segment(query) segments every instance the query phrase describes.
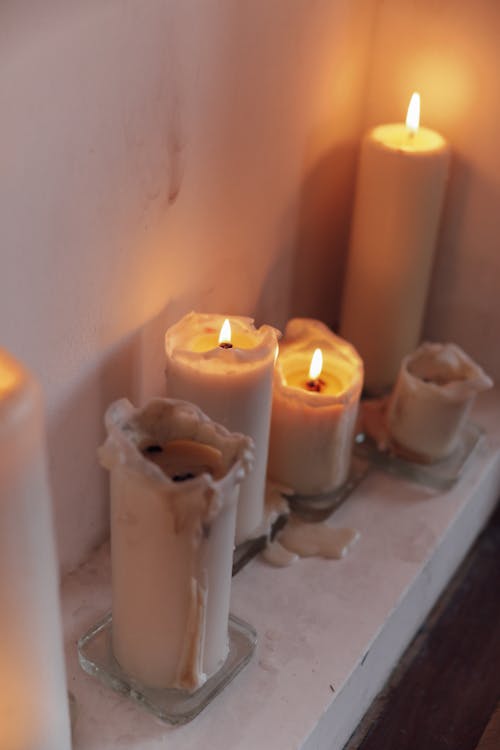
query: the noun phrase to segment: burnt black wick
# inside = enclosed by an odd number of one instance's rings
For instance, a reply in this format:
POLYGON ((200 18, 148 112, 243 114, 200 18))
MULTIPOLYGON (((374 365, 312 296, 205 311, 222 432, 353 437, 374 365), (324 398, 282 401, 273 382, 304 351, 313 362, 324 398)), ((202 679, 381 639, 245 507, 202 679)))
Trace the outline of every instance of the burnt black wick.
POLYGON ((191 479, 195 478, 194 474, 190 472, 188 472, 184 474, 177 474, 172 477, 173 482, 182 482, 191 479))

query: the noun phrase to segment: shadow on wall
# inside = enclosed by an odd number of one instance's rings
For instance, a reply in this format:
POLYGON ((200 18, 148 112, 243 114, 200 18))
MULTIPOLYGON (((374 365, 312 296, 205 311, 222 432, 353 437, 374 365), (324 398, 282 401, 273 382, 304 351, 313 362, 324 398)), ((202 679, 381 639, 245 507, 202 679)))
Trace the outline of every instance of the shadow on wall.
POLYGON ((443 303, 447 296, 447 289, 454 287, 457 281, 457 272, 460 264, 459 251, 459 240, 464 230, 464 219, 471 188, 472 169, 465 159, 455 152, 451 160, 450 170, 438 237, 436 243, 436 250, 427 303, 426 316, 424 326, 424 338, 432 337, 433 326, 431 322, 439 307, 439 315, 446 315, 450 313, 447 302, 443 303))
POLYGON ((316 317, 337 329, 340 310, 341 294, 347 251, 355 182, 356 163, 358 150, 357 143, 345 143, 336 146, 322 156, 308 173, 303 183, 299 198, 297 240, 292 288, 292 315, 297 316, 316 317))
POLYGON ((497 337, 498 320, 500 313, 500 298, 498 294, 498 275, 492 267, 496 248, 492 239, 499 236, 499 219, 500 181, 454 152, 448 191, 444 208, 424 327, 425 338, 436 340, 455 340, 474 358, 494 374, 499 368, 498 349, 490 345, 497 337), (482 221, 472 219, 480 210, 482 221))
MULTIPOLYGON (((81 562, 82 552, 80 545, 71 545, 68 541, 86 538, 91 546, 99 546, 107 536, 109 525, 107 475, 104 470, 96 470, 98 464, 97 449, 105 439, 104 414, 111 402, 119 398, 128 398, 135 405, 140 405, 153 396, 163 396, 165 392, 164 334, 168 326, 186 312, 187 300, 179 299, 168 303, 157 315, 138 330, 125 337, 97 361, 89 364, 87 371, 78 385, 49 421, 48 430, 50 473, 56 523, 56 531, 59 550, 64 550, 64 572, 73 568, 81 562), (76 428, 78 440, 68 442, 68 436, 75 433, 76 428)), ((91 552, 90 545, 85 554, 91 552)))

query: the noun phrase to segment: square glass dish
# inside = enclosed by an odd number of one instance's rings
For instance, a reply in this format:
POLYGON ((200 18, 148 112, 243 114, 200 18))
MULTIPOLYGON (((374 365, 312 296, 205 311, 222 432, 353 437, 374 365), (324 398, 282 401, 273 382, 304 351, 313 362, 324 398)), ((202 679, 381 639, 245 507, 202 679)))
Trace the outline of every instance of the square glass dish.
POLYGON ((78 655, 80 664, 84 671, 95 676, 106 686, 130 698, 148 710, 161 720, 175 725, 187 723, 200 713, 231 681, 250 660, 255 649, 257 634, 253 627, 230 613, 228 630, 229 638, 229 652, 224 665, 197 690, 191 693, 181 689, 154 689, 143 686, 124 672, 114 657, 111 642, 111 631, 112 617, 111 612, 78 640, 78 655))
POLYGON ((484 432, 478 425, 468 422, 462 431, 457 448, 449 457, 429 464, 413 462, 400 457, 388 451, 383 451, 378 448, 376 442, 369 436, 363 432, 356 434, 354 451, 355 455, 371 462, 378 468, 400 477, 431 488, 444 491, 450 489, 462 475, 467 464, 483 438, 484 432))

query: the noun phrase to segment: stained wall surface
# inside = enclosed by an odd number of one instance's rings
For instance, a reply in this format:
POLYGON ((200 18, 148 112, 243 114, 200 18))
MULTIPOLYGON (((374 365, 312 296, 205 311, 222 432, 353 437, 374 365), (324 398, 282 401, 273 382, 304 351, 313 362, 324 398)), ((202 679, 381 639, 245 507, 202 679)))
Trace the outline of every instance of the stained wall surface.
POLYGON ((0 259, 0 342, 39 375, 46 394, 50 465, 60 557, 63 569, 74 567, 107 531, 107 479, 96 463, 96 448, 103 439, 102 414, 112 399, 127 395, 136 402, 163 391, 163 336, 165 328, 190 309, 254 315, 258 321, 282 326, 291 311, 335 320, 348 229, 357 144, 360 136, 375 0, 280 0, 239 3, 232 0, 43 0, 3 0, 0 9, 0 259))

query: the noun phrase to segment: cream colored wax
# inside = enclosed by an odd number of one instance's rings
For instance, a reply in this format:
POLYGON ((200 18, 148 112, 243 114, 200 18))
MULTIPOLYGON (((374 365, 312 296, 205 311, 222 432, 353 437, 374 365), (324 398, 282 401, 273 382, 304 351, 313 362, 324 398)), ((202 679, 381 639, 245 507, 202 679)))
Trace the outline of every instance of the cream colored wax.
POLYGON ((434 131, 422 127, 412 128, 399 123, 376 127, 367 134, 362 143, 341 316, 341 335, 353 343, 363 359, 365 367, 365 389, 372 394, 380 394, 389 388, 395 381, 402 358, 414 350, 419 343, 426 299, 450 159, 449 147, 443 137, 434 131))
POLYGON ((220 332, 225 319, 222 315, 192 313, 187 315, 166 332, 166 354, 167 396, 188 400, 200 406, 206 414, 232 431, 240 432, 251 437, 255 445, 255 468, 242 485, 239 499, 235 542, 240 543, 256 533, 263 520, 266 473, 272 394, 273 371, 279 333, 274 328, 265 325, 257 330, 249 318, 230 316, 232 348, 222 348, 218 343, 220 332))
POLYGON ((476 363, 459 347, 453 344, 424 343, 413 353, 405 358, 401 364, 399 375, 387 409, 386 423, 390 438, 399 450, 403 449, 410 457, 427 463, 448 457, 456 449, 476 394, 493 386, 492 381, 476 363))
POLYGON ((55 557, 51 513, 51 498, 47 479, 42 399, 39 386, 31 375, 4 350, 0 350, 0 748, 7 750, 69 750, 71 745, 58 588, 58 574, 55 557))
POLYGON ((363 381, 363 363, 351 345, 331 332, 322 322, 296 318, 288 322, 276 365, 269 453, 269 476, 274 480, 289 486, 298 494, 314 495, 331 491, 342 485, 348 476, 351 456, 353 435, 363 381), (323 369, 318 379, 318 390, 310 383, 309 370, 313 352, 319 347, 323 354, 323 369))
POLYGON ((175 687, 193 691, 222 666, 228 653, 228 616, 238 487, 251 466, 253 456, 250 438, 232 433, 208 419, 194 404, 170 399, 154 399, 142 409, 135 409, 126 399, 113 403, 105 414, 108 437, 100 452, 101 463, 111 471, 112 642, 115 657, 126 672, 146 686, 160 688, 175 687))

